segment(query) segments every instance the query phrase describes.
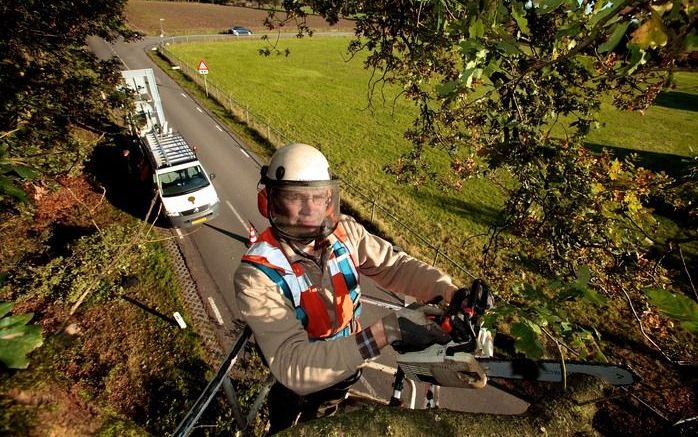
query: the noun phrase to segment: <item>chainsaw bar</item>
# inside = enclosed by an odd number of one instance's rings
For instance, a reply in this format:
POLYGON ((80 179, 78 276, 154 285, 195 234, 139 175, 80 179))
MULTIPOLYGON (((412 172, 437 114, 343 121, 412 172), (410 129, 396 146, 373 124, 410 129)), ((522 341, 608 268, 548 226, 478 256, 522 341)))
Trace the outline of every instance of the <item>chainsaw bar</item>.
MULTIPOLYGON (((478 359, 479 364, 484 368, 487 375, 491 378, 522 379, 543 382, 563 382, 563 367, 561 361, 518 359, 514 360, 478 359)), ((613 364, 564 361, 564 370, 565 374, 582 374, 597 377, 612 385, 631 385, 634 381, 634 373, 627 368, 613 364)))
POLYGON ((564 370, 561 361, 520 359, 508 360, 478 357, 466 352, 452 352, 448 347, 434 345, 424 350, 398 355, 397 361, 407 377, 411 379, 447 387, 483 388, 488 378, 519 379, 542 382, 563 382, 563 372, 568 375, 583 374, 597 377, 612 385, 631 385, 635 379, 633 372, 625 367, 611 364, 571 361, 564 361, 564 370))

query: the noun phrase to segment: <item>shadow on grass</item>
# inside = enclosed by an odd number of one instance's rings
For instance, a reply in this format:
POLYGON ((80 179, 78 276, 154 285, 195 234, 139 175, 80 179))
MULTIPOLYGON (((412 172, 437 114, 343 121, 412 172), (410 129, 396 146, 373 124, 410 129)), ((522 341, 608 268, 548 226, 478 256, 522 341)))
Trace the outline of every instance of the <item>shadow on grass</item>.
POLYGON ((656 172, 663 171, 675 178, 683 176, 688 173, 691 163, 691 159, 687 157, 675 154, 636 150, 612 145, 593 143, 586 143, 586 147, 590 150, 597 153, 601 152, 604 148, 609 150, 611 154, 619 159, 623 159, 633 154, 637 155, 634 161, 637 165, 656 172))
MULTIPOLYGON (((478 203, 469 202, 455 197, 446 193, 429 193, 422 191, 414 191, 410 194, 421 203, 431 203, 438 209, 467 218, 473 222, 477 223, 486 227, 490 227, 497 222, 500 216, 500 210, 495 206, 478 203)), ((448 225, 448 223, 443 223, 443 225, 448 225)))
MULTIPOLYGON (((123 155, 124 150, 128 150, 133 158, 139 149, 127 135, 115 135, 113 144, 98 145, 94 150, 86 169, 106 191, 106 197, 112 205, 136 218, 143 220, 146 214, 154 193, 151 188, 150 176, 141 178, 137 176, 133 161, 123 155)), ((158 220, 158 225, 163 226, 162 220, 158 220)))
POLYGON ((674 109, 689 111, 698 112, 698 95, 674 91, 660 93, 656 98, 653 105, 674 109))

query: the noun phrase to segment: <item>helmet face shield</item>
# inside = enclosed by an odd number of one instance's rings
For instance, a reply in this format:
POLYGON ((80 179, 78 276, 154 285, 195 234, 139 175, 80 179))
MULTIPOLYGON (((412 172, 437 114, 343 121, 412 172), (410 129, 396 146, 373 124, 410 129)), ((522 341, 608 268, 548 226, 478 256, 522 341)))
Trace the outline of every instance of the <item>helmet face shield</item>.
POLYGON ((337 225, 340 213, 339 208, 339 181, 335 180, 273 184, 268 188, 269 202, 269 219, 273 228, 281 235, 292 240, 308 241, 327 237, 333 232, 337 225))

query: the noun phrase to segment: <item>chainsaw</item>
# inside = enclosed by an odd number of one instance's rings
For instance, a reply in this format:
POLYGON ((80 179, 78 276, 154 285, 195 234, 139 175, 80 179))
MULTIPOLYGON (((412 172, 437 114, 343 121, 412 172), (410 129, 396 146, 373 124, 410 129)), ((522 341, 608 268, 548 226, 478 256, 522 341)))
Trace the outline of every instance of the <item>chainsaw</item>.
POLYGON ((444 387, 477 388, 484 388, 489 378, 519 379, 542 382, 564 382, 567 374, 581 374, 595 376, 612 385, 628 385, 633 383, 635 378, 632 371, 626 367, 612 364, 573 361, 537 360, 518 358, 509 360, 493 358, 494 344, 492 333, 480 325, 479 319, 493 303, 492 295, 484 282, 476 278, 469 291, 464 290, 457 292, 444 314, 431 318, 451 335, 452 341, 445 345, 433 345, 421 351, 398 354, 398 371, 394 385, 402 386, 402 378, 406 377, 410 379, 444 387))

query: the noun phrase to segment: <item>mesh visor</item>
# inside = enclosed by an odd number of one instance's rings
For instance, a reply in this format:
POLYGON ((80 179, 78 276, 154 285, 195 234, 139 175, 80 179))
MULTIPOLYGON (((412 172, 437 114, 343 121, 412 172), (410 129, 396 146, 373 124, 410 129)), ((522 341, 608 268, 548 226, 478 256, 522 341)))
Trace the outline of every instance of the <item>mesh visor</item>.
POLYGON ((322 239, 328 236, 333 232, 337 225, 340 213, 339 208, 339 182, 335 180, 298 184, 284 184, 271 187, 269 192, 270 210, 269 218, 272 226, 280 235, 293 240, 309 240, 322 239))

